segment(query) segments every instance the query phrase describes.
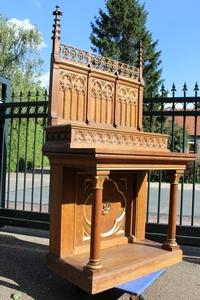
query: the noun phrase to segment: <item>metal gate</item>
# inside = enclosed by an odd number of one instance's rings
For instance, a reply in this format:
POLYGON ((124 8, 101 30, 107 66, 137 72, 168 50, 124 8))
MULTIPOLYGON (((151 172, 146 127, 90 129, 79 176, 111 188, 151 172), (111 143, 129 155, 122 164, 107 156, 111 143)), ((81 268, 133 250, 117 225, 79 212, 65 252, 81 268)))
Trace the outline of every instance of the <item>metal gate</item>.
MULTIPOLYGON (((195 83, 194 92, 194 96, 190 97, 187 96, 187 84, 183 85, 183 95, 179 97, 176 96, 176 89, 174 83, 171 90, 172 94, 167 95, 164 86, 162 86, 160 97, 155 97, 144 99, 144 121, 147 129, 152 132, 167 133, 169 136, 169 146, 172 151, 188 152, 197 154, 197 161, 188 165, 179 185, 179 200, 177 220, 177 240, 181 243, 200 245, 200 156, 200 98, 198 95, 199 87, 195 83)), ((149 173, 148 184, 147 226, 148 237, 161 240, 167 232, 167 227, 166 225, 168 217, 169 197, 169 184, 164 171, 149 173)))
POLYGON ((0 173, 0 224, 7 225, 12 225, 29 226, 37 228, 48 228, 48 223, 49 219, 48 210, 49 180, 50 174, 48 159, 42 155, 42 148, 45 137, 44 127, 46 123, 47 117, 48 101, 46 92, 40 95, 37 91, 31 94, 30 92, 25 95, 21 93, 18 95, 10 94, 10 84, 8 79, 4 78, 0 78, 1 84, 0 122, 0 130, 1 134, 0 139, 1 166, 0 173))

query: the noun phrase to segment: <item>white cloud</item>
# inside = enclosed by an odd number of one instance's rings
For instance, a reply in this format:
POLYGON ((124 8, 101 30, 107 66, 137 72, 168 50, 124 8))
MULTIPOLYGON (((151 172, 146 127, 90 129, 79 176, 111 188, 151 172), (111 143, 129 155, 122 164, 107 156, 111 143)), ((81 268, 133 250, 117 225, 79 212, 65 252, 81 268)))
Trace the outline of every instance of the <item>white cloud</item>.
MULTIPOLYGON (((19 29, 23 29, 28 31, 30 30, 37 29, 35 25, 31 24, 30 20, 28 19, 20 20, 15 18, 11 18, 13 19, 8 20, 8 25, 9 23, 11 27, 12 26, 14 25, 14 26, 19 29)), ((40 50, 43 48, 47 48, 47 44, 42 40, 40 45, 38 47, 39 51, 40 50)), ((41 36, 42 39, 42 35, 41 32, 39 32, 41 36)))
POLYGON ((49 84, 49 72, 46 72, 42 74, 39 78, 40 82, 41 80, 41 85, 46 88, 48 88, 49 84))
POLYGON ((33 0, 33 2, 38 9, 42 8, 41 7, 41 5, 39 1, 37 0, 33 0))
POLYGON ((40 48, 38 49, 47 48, 47 44, 43 41, 42 41, 39 47, 40 48))
POLYGON ((8 24, 12 25, 10 26, 14 25, 19 28, 23 28, 25 30, 31 30, 37 28, 32 24, 31 24, 29 19, 19 20, 15 18, 11 18, 13 19, 8 20, 8 24))

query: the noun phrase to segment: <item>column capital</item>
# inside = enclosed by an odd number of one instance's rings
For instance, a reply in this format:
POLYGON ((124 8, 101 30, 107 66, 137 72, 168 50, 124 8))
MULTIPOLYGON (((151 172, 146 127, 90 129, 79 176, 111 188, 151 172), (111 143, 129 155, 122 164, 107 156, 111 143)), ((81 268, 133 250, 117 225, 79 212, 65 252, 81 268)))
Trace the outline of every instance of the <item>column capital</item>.
POLYGON ((107 181, 109 173, 108 171, 97 171, 96 174, 95 173, 92 177, 93 181, 93 189, 103 189, 103 186, 106 179, 107 181))
POLYGON ((176 170, 174 171, 173 171, 169 173, 170 175, 170 180, 171 178, 170 183, 173 184, 178 184, 180 179, 183 175, 184 174, 184 170, 176 170))

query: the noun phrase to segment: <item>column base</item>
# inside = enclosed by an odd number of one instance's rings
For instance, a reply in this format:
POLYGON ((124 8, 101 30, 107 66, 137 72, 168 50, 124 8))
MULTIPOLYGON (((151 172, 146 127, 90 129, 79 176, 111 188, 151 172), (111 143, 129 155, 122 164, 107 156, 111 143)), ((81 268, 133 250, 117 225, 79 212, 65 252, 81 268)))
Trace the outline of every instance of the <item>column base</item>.
POLYGON ((136 241, 136 237, 134 235, 130 235, 129 237, 128 235, 128 243, 135 243, 136 241))
POLYGON ((100 270, 102 267, 102 265, 99 260, 92 260, 90 261, 89 261, 85 267, 85 269, 94 270, 100 270))
POLYGON ((180 249, 180 247, 176 242, 175 240, 167 240, 162 246, 163 249, 170 251, 175 251, 179 249, 180 249))

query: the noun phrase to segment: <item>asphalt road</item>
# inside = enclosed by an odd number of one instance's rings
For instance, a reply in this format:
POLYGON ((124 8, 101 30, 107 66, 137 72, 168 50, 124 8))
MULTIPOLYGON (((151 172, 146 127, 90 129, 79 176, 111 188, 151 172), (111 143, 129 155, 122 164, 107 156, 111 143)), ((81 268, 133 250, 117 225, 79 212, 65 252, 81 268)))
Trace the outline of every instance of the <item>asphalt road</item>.
MULTIPOLYGON (((44 174, 42 178, 40 174, 26 174, 26 187, 24 184, 24 174, 20 172, 17 178, 15 173, 11 173, 10 179, 9 192, 9 197, 7 193, 8 191, 8 184, 6 187, 6 199, 9 198, 9 205, 10 208, 14 208, 15 202, 16 201, 18 210, 21 209, 23 205, 23 198, 26 204, 25 207, 28 211, 30 208, 32 203, 34 210, 38 211, 41 206, 43 212, 48 212, 49 186, 49 174, 44 174), (40 188, 42 183, 42 189, 40 188), (17 196, 16 193, 16 189, 17 191, 17 196)), ((192 198, 193 188, 192 184, 184 184, 184 187, 182 203, 182 214, 184 218, 189 220, 192 212, 192 198)), ((158 210, 158 195, 159 191, 158 187, 158 183, 151 183, 150 186, 149 209, 149 213, 151 218, 156 218, 158 210)), ((169 191, 170 185, 166 183, 162 183, 161 187, 160 206, 160 214, 164 221, 168 213, 169 203, 169 191)), ((194 203, 194 218, 197 225, 200 224, 200 184, 195 184, 194 203)), ((181 201, 180 197, 181 185, 179 185, 179 197, 177 215, 179 216, 180 213, 181 201)), ((8 177, 7 179, 7 185, 8 183, 8 177)))

